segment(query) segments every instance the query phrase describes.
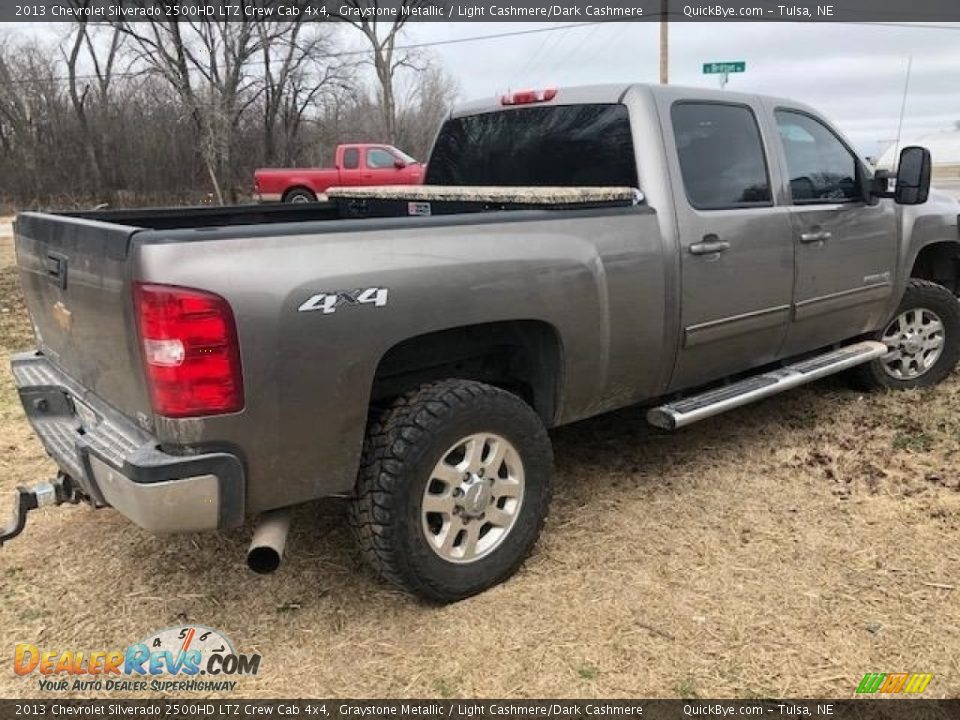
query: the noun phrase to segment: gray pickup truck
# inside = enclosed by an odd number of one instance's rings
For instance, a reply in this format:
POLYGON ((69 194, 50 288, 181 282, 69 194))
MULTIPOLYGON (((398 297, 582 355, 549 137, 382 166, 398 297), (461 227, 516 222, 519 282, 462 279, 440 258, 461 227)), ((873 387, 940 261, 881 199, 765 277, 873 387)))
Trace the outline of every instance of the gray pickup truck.
POLYGON ((38 349, 14 357, 12 368, 27 417, 61 471, 56 479, 19 490, 17 511, 2 540, 21 532, 28 509, 72 500, 112 507, 149 531, 194 531, 233 527, 259 516, 248 562, 265 572, 279 564, 292 506, 326 496, 344 496, 363 553, 380 575, 421 597, 453 602, 510 577, 536 543, 549 507, 553 458, 548 429, 632 404, 647 404, 649 422, 668 430, 844 370, 864 387, 897 389, 932 385, 951 373, 960 352, 960 204, 929 189, 931 160, 925 148, 904 148, 896 177, 870 171, 839 132, 810 108, 788 100, 687 88, 619 85, 526 92, 457 108, 442 124, 422 188, 334 190, 328 202, 303 205, 19 214, 15 227, 17 260, 38 349))

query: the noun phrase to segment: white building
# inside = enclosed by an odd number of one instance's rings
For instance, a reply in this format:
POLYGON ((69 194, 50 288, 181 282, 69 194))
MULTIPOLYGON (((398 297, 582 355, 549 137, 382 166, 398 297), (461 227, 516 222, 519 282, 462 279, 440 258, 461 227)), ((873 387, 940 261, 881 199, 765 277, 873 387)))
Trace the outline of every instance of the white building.
MULTIPOLYGON (((950 178, 960 179, 960 127, 952 130, 929 133, 913 137, 904 138, 899 144, 899 148, 911 145, 920 145, 926 147, 930 150, 934 170, 933 174, 935 179, 950 178)), ((891 145, 880 157, 877 163, 878 167, 888 169, 894 167, 897 161, 895 154, 900 152, 895 146, 891 145)))

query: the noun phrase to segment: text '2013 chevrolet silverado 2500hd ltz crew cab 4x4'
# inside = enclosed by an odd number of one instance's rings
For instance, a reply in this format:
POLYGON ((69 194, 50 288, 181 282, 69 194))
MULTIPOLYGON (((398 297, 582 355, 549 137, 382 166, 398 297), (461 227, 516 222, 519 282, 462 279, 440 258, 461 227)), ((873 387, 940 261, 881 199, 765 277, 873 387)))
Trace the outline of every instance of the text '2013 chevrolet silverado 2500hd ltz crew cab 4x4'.
POLYGON ((278 564, 291 506, 325 496, 346 496, 362 551, 379 574, 413 593, 446 602, 469 596, 507 578, 530 552, 541 530, 550 500, 553 458, 547 429, 632 404, 647 403, 650 423, 670 429, 846 369, 866 388, 910 388, 934 384, 954 369, 960 348, 958 203, 929 190, 930 156, 922 147, 903 150, 894 191, 859 160, 844 137, 816 112, 790 100, 683 88, 622 85, 529 92, 455 109, 439 131, 422 188, 337 189, 326 204, 22 214, 16 220, 16 253, 38 349, 14 357, 12 367, 26 414, 61 471, 56 480, 22 490, 20 519, 3 536, 16 534, 27 508, 79 498, 115 509, 151 531, 191 531, 230 527, 260 515, 249 563, 262 572, 278 564))

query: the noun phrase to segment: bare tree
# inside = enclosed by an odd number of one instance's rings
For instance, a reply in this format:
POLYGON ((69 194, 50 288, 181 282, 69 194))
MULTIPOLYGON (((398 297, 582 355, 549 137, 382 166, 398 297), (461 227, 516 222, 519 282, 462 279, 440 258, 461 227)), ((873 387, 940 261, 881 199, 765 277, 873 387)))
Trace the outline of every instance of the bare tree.
POLYGON ((305 114, 323 100, 335 97, 353 79, 352 66, 337 59, 334 54, 328 25, 295 21, 288 24, 287 32, 267 34, 265 25, 260 25, 263 75, 262 111, 263 117, 263 151, 266 164, 290 164, 296 149, 305 114))
MULTIPOLYGON (((158 20, 148 23, 125 22, 118 27, 136 43, 140 62, 163 77, 177 92, 197 126, 200 148, 217 201, 222 204, 227 198, 236 201, 235 140, 242 114, 260 95, 263 86, 251 72, 251 61, 259 55, 265 42, 270 42, 288 30, 285 24, 249 21, 241 14, 242 19, 233 21, 191 20, 158 20)), ((242 6, 251 0, 240 0, 242 6)))
POLYGON ((298 166, 330 162, 334 146, 343 142, 383 139, 386 114, 393 114, 395 144, 422 158, 456 88, 427 53, 416 56, 416 72, 400 72, 408 66, 396 64, 406 52, 398 41, 392 46, 391 111, 384 113, 378 81, 364 85, 356 53, 341 46, 355 30, 345 24, 279 22, 181 23, 143 23, 132 26, 91 21, 75 23, 65 41, 50 42, 0 30, 0 202, 9 208, 42 207, 89 207, 106 199, 116 206, 236 201, 255 168, 277 162, 298 166))
POLYGON ((416 82, 411 86, 398 111, 398 146, 422 160, 426 159, 439 126, 455 101, 459 91, 457 83, 439 66, 431 62, 426 69, 416 77, 416 82))
POLYGON ((423 59, 416 49, 398 47, 397 42, 401 32, 411 16, 411 11, 429 6, 442 6, 446 4, 435 0, 401 0, 397 3, 390 3, 387 7, 397 9, 393 21, 385 24, 377 19, 383 9, 379 0, 345 0, 339 7, 352 9, 351 11, 332 13, 332 15, 360 31, 372 50, 370 62, 374 68, 378 85, 378 100, 386 142, 397 143, 397 107, 395 82, 398 71, 405 68, 421 73, 426 68, 423 59))
POLYGON ((62 115, 58 107, 60 89, 52 82, 55 77, 55 66, 47 53, 33 43, 14 48, 5 42, 0 48, 0 141, 20 183, 32 193, 39 193, 43 182, 43 176, 48 171, 42 152, 59 136, 53 126, 62 115))
MULTIPOLYGON (((101 130, 102 124, 90 119, 89 102, 90 84, 83 82, 82 87, 78 74, 78 68, 82 55, 90 62, 93 70, 92 77, 96 82, 97 103, 102 112, 107 112, 109 107, 109 93, 122 36, 118 28, 111 28, 111 37, 104 51, 95 45, 86 16, 81 15, 78 19, 69 50, 61 49, 66 65, 69 96, 80 127, 80 134, 86 156, 94 191, 111 190, 114 182, 107 182, 106 177, 109 173, 105 171, 103 147, 106 140, 101 130)), ((78 4, 84 8, 90 5, 91 0, 80 0, 78 4)))

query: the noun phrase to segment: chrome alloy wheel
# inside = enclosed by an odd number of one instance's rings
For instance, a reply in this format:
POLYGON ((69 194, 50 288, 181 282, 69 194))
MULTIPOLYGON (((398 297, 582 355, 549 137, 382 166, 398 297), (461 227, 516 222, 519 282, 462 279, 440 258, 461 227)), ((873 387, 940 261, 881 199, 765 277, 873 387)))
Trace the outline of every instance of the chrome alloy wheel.
POLYGON ((913 308, 905 311, 892 320, 883 333, 882 340, 888 347, 888 353, 880 359, 885 372, 896 380, 910 380, 921 376, 934 366, 943 351, 945 343, 944 325, 939 316, 932 311, 925 308, 913 308))
POLYGON ((455 563, 470 563, 487 556, 502 543, 516 523, 524 497, 524 468, 518 452, 511 443, 501 436, 491 433, 476 433, 461 439, 446 451, 431 473, 421 504, 422 529, 429 545, 444 560, 455 563))

